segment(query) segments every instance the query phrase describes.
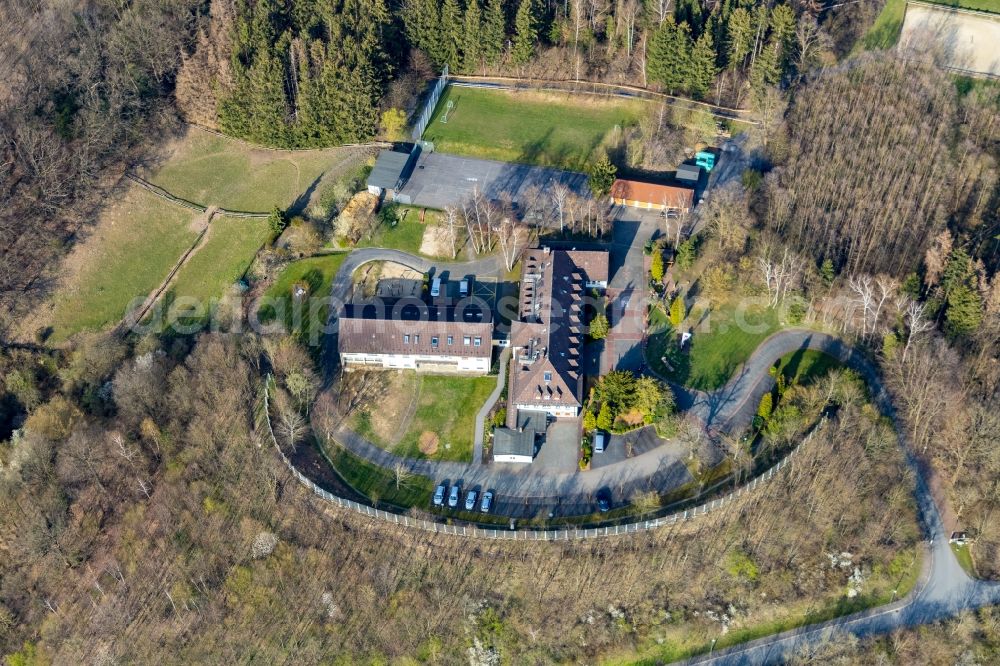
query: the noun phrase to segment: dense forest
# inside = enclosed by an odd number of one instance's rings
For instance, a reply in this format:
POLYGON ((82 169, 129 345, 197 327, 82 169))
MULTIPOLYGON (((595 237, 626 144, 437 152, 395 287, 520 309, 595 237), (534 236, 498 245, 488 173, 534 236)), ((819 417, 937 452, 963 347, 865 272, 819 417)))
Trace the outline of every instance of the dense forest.
POLYGON ((198 27, 207 21, 203 0, 136 0, 127 4, 88 0, 71 3, 41 1, 0 3, 0 79, 0 253, 0 339, 5 339, 11 321, 41 300, 49 286, 48 271, 76 239, 85 235, 100 203, 120 176, 125 164, 139 156, 152 138, 175 130, 178 117, 171 100, 175 77, 185 51, 193 47, 198 27))
POLYGON ((38 371, 46 401, 36 407, 0 473, 0 650, 28 663, 154 662, 163 654, 187 662, 412 663, 532 663, 589 662, 638 649, 703 644, 724 632, 844 603, 844 587, 864 582, 866 594, 887 595, 913 561, 917 531, 912 497, 897 481, 907 473, 889 428, 872 413, 857 379, 843 372, 806 392, 815 407, 832 395, 840 413, 802 449, 794 474, 782 475, 749 500, 672 529, 581 543, 514 543, 475 541, 395 528, 348 512, 333 511, 303 488, 280 463, 259 420, 261 362, 283 377, 310 364, 292 341, 264 340, 252 335, 207 334, 165 342, 151 336, 127 345, 107 337, 81 341, 73 354, 38 371), (846 562, 832 567, 827 553, 841 553, 846 562))
MULTIPOLYGON (((629 83, 735 106, 764 104, 771 87, 793 83, 817 65, 832 60, 835 47, 818 6, 741 0, 689 0, 675 5, 661 1, 542 2, 538 0, 467 0, 407 0, 398 5, 375 0, 279 2, 275 0, 219 0, 213 4, 212 21, 200 34, 195 51, 185 61, 178 87, 180 106, 191 118, 255 142, 288 147, 320 146, 371 139, 377 133, 379 112, 394 104, 409 110, 423 80, 447 64, 453 73, 498 74, 629 83)), ((830 20, 834 32, 845 30, 830 20)))

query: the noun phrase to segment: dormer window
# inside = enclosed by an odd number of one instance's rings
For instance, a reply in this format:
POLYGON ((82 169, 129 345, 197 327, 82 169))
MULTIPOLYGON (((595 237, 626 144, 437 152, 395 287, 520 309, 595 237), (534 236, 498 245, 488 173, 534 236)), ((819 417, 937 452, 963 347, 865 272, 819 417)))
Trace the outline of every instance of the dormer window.
POLYGON ((474 347, 480 347, 482 341, 481 337, 475 337, 474 340, 474 347))
POLYGON ((545 371, 543 374, 544 382, 548 383, 552 381, 552 373, 549 371, 545 371))

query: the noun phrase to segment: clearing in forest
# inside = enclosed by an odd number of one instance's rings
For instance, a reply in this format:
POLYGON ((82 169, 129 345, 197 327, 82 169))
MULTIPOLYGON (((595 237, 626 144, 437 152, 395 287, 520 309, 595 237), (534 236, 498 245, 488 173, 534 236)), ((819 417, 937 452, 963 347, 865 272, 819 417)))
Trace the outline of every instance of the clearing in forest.
POLYGON ((197 225, 192 224, 201 214, 165 200, 135 185, 128 185, 120 198, 109 204, 87 237, 77 244, 64 263, 59 287, 49 306, 39 311, 38 326, 52 326, 51 342, 60 342, 81 330, 98 330, 119 322, 136 300, 140 301, 161 284, 177 261, 198 235, 197 225))
POLYGON ((649 106, 643 101, 578 94, 523 91, 490 90, 448 86, 442 96, 422 138, 434 143, 435 150, 447 153, 505 161, 556 167, 579 171, 585 168, 595 148, 614 139, 614 133, 637 123, 649 106), (447 112, 447 123, 441 119, 447 112))
POLYGON ((193 299, 198 303, 200 308, 207 312, 213 299, 218 299, 225 295, 227 290, 241 278, 263 244, 269 239, 271 232, 266 220, 260 219, 217 216, 212 220, 208 234, 196 251, 189 258, 177 274, 173 283, 168 289, 169 297, 174 300, 178 298, 193 299))
POLYGON ((311 193, 320 178, 354 169, 366 159, 367 150, 358 148, 337 148, 297 151, 273 150, 253 147, 245 143, 191 126, 184 135, 164 148, 160 158, 140 171, 141 176, 178 197, 204 205, 213 205, 230 210, 254 212, 266 212, 276 205, 283 209, 302 202, 299 198, 311 193))

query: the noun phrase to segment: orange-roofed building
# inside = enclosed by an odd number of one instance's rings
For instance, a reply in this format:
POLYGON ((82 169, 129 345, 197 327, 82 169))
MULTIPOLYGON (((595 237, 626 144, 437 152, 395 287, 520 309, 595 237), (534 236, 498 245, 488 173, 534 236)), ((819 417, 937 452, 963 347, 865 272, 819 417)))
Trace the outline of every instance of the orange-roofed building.
POLYGON ((689 213, 694 203, 694 190, 690 188, 650 183, 621 179, 616 179, 610 191, 611 198, 615 204, 639 208, 658 210, 674 210, 684 213, 689 213))

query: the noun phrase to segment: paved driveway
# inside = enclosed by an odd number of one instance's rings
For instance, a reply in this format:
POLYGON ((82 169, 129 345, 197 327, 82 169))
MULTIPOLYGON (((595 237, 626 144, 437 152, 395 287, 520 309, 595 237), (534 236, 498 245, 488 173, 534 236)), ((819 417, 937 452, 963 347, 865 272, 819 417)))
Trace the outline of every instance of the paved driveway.
POLYGON ((679 460, 684 455, 685 447, 678 442, 659 438, 656 434, 655 428, 649 426, 620 435, 616 434, 610 435, 608 445, 603 453, 594 453, 592 459, 592 470, 623 462, 636 458, 661 446, 668 447, 673 447, 673 452, 679 460))
POLYGON ((413 172, 396 198, 414 205, 436 208, 443 208, 450 205, 457 206, 470 199, 475 190, 483 193, 487 198, 497 200, 503 195, 508 195, 516 202, 522 199, 529 188, 536 187, 547 190, 561 183, 580 196, 590 196, 586 174, 548 168, 462 157, 434 152, 420 154, 413 172))
POLYGON ((536 471, 565 472, 573 472, 577 470, 578 451, 581 440, 581 419, 561 419, 550 423, 545 436, 544 441, 532 465, 536 471))

